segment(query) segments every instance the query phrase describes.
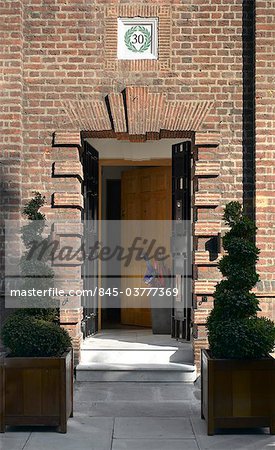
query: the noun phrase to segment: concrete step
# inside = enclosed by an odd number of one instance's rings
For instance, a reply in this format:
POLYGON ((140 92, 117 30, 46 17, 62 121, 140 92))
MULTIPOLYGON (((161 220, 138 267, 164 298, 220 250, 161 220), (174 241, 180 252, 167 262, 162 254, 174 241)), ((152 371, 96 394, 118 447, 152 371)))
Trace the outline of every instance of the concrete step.
POLYGON ((76 380, 84 382, 109 382, 107 381, 116 382, 122 381, 127 382, 194 382, 196 379, 196 367, 192 364, 181 364, 177 363, 163 364, 111 364, 92 363, 86 364, 80 363, 76 369, 76 380))
POLYGON ((116 364, 118 363, 123 365, 140 364, 158 364, 181 363, 183 362, 188 363, 192 362, 193 355, 191 350, 174 349, 155 349, 141 350, 137 349, 121 350, 123 349, 115 350, 82 350, 81 355, 81 363, 86 364, 94 363, 105 364, 116 364))
POLYGON ((132 330, 113 330, 101 332, 94 336, 88 338, 83 342, 81 354, 81 361, 76 370, 76 377, 77 381, 95 381, 102 382, 106 381, 149 382, 193 382, 196 378, 196 370, 193 359, 193 352, 191 344, 186 342, 180 342, 166 335, 153 335, 151 331, 134 329, 132 330))
POLYGON ((96 350, 82 349, 81 358, 81 362, 76 369, 76 381, 138 381, 159 382, 163 381, 184 382, 193 382, 196 378, 196 370, 192 360, 193 356, 191 349, 180 349, 173 347, 159 347, 161 348, 137 349, 98 349, 96 350))

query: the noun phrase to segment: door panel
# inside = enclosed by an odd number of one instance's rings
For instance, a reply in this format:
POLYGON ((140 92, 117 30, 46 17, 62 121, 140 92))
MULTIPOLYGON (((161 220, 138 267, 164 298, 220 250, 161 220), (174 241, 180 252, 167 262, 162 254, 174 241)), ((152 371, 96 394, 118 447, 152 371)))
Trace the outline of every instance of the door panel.
POLYGON ((192 284, 191 261, 192 242, 191 241, 191 145, 190 141, 172 146, 172 215, 173 221, 172 244, 174 285, 178 290, 178 296, 173 298, 172 327, 172 336, 179 339, 190 340, 191 315, 192 301, 192 284))
MULTIPOLYGON (((156 239, 159 244, 169 247, 169 234, 166 227, 160 222, 158 228, 154 224, 142 223, 142 221, 151 221, 158 220, 163 221, 171 219, 171 167, 153 167, 129 170, 122 173, 122 219, 127 220, 132 220, 130 228, 122 220, 122 244, 124 248, 129 247, 133 240, 133 236, 145 236, 149 239, 156 239)), ((123 324, 142 326, 151 326, 151 318, 150 297, 128 297, 122 294, 121 301, 121 316, 123 324)), ((143 279, 145 271, 145 261, 140 262, 133 261, 130 267, 126 268, 122 265, 122 278, 121 289, 124 293, 126 288, 145 287, 143 279)))
MULTIPOLYGON (((83 165, 84 171, 84 224, 84 244, 87 254, 89 254, 89 249, 93 247, 98 238, 98 152, 86 141, 84 141, 83 165)), ((83 312, 82 329, 84 338, 94 333, 98 330, 98 300, 96 296, 86 296, 82 299, 84 307, 83 312)), ((83 284, 84 290, 94 289, 98 282, 98 261, 88 258, 83 266, 83 284)))

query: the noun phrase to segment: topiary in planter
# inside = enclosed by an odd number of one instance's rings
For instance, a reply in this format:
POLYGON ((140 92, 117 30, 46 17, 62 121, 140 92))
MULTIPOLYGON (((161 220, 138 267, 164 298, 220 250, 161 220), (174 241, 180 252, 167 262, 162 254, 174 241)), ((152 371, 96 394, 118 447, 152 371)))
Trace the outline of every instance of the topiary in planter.
POLYGON ((66 330, 62 329, 59 325, 29 316, 16 313, 7 318, 2 330, 2 339, 4 344, 10 351, 10 356, 15 357, 57 357, 62 355, 71 345, 71 340, 66 330))
MULTIPOLYGON (((10 356, 33 357, 42 357, 61 356, 71 345, 71 339, 67 331, 59 327, 58 322, 58 311, 55 307, 57 302, 49 297, 39 297, 35 298, 35 304, 38 307, 28 307, 28 297, 20 297, 22 307, 8 317, 2 328, 1 335, 4 344, 11 352, 10 356)), ((54 273, 52 269, 48 264, 48 256, 47 252, 43 252, 40 258, 29 258, 29 252, 34 242, 37 244, 47 241, 43 236, 46 225, 45 220, 45 216, 40 212, 40 208, 45 204, 45 199, 39 192, 35 192, 34 196, 23 209, 23 216, 30 220, 28 223, 22 227, 22 239, 25 246, 25 250, 20 261, 22 280, 22 285, 21 289, 26 291, 31 290, 38 285, 41 290, 46 290, 54 286, 53 281, 54 273)), ((33 296, 30 300, 34 301, 33 296)))
MULTIPOLYGON (((34 192, 34 196, 24 207, 22 213, 25 218, 28 219, 28 223, 21 228, 22 238, 25 248, 20 262, 22 281, 23 281, 21 290, 27 292, 35 287, 43 291, 54 287, 54 273, 52 269, 48 264, 50 248, 50 237, 45 237, 46 222, 44 214, 39 210, 45 205, 45 197, 38 192, 34 192), (46 249, 37 254, 32 252, 33 247, 39 247, 40 244, 46 249)), ((58 321, 57 302, 48 296, 32 297, 32 302, 38 306, 34 308, 29 308, 29 299, 23 296, 20 299, 22 306, 20 313, 30 315, 50 321, 58 321), (53 307, 48 307, 50 303, 53 307), (27 308, 25 311, 22 308, 27 308)))
POLYGON ((23 209, 23 215, 30 221, 22 227, 22 238, 25 248, 20 263, 22 278, 19 309, 9 316, 3 325, 1 333, 2 340, 9 353, 0 357, 0 433, 5 432, 6 426, 57 426, 60 432, 67 433, 67 419, 73 415, 73 355, 71 345, 71 339, 67 331, 60 327, 56 300, 51 296, 54 272, 48 264, 49 258, 48 250, 49 246, 37 256, 32 257, 33 244, 50 243, 50 236, 44 238, 46 225, 44 215, 39 211, 45 202, 45 198, 36 191, 34 196, 23 209), (43 298, 38 295, 37 289, 42 291, 43 298), (24 289, 27 294, 23 294, 24 289))
POLYGON ((269 319, 257 316, 257 312, 260 311, 259 302, 255 294, 250 292, 259 280, 256 270, 256 263, 258 259, 259 251, 255 244, 256 228, 254 222, 244 215, 241 204, 237 202, 229 202, 224 211, 224 221, 230 228, 223 238, 223 246, 227 253, 220 261, 219 268, 224 278, 216 287, 214 295, 214 307, 207 320, 209 347, 212 357, 217 358, 253 359, 267 356, 273 349, 275 341, 275 327, 273 322, 269 319))

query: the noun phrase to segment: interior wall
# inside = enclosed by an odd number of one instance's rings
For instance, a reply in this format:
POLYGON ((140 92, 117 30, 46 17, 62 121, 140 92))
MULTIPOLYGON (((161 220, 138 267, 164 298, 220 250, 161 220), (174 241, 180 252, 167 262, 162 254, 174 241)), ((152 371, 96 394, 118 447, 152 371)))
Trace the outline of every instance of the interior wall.
POLYGON ((102 220, 106 220, 106 209, 107 189, 107 180, 121 180, 122 172, 126 170, 130 170, 135 168, 137 167, 131 166, 124 166, 126 167, 120 166, 103 166, 102 169, 102 173, 101 178, 102 182, 101 189, 102 194, 101 197, 101 216, 102 220))
MULTIPOLYGON (((123 171, 128 170, 135 169, 135 166, 102 166, 101 169, 101 200, 101 216, 102 220, 106 220, 107 208, 107 180, 121 180, 121 178, 123 171)), ((120 322, 120 311, 117 315, 117 309, 120 309, 120 296, 112 298, 111 304, 108 298, 101 298, 102 316, 102 325, 103 329, 111 324, 120 322), (112 310, 106 310, 106 308, 115 308, 112 310), (115 318, 116 316, 116 320, 111 320, 115 318)), ((101 282, 103 287, 107 288, 118 287, 120 292, 120 285, 118 280, 114 282, 110 280, 102 279, 101 282)), ((108 239, 111 235, 111 229, 108 233, 108 239)))

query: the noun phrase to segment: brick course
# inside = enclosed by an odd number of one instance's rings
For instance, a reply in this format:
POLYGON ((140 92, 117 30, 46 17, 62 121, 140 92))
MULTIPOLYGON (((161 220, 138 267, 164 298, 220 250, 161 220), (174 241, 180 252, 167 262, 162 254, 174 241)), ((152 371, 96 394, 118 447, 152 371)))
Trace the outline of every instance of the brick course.
POLYGON ((274 52, 275 32, 275 1, 257 1, 256 6, 256 114, 256 197, 255 201, 256 205, 256 221, 258 228, 257 243, 262 250, 259 263, 259 269, 263 282, 266 281, 266 290, 272 289, 271 281, 275 281, 275 167, 275 97, 274 84, 275 62, 274 52))
MULTIPOLYGON (((15 1, 5 0, 0 3, 6 22, 1 32, 2 96, 1 123, 3 131, 1 135, 4 169, 1 181, 5 187, 1 202, 7 206, 8 217, 18 218, 20 204, 30 198, 34 189, 46 194, 47 200, 45 211, 49 219, 60 218, 81 221, 82 205, 80 186, 82 175, 79 160, 80 131, 92 132, 95 137, 112 137, 137 141, 168 137, 171 130, 179 139, 195 136, 194 215, 195 250, 205 251, 206 241, 225 231, 221 221, 222 206, 231 199, 243 199, 248 211, 253 214, 254 186, 256 190, 256 218, 259 229, 258 243, 262 251, 259 267, 263 284, 259 289, 270 294, 262 298, 263 306, 271 316, 275 289, 270 282, 274 281, 275 233, 274 161, 274 94, 272 87, 274 72, 274 1, 256 1, 256 147, 253 140, 253 63, 253 1, 231 0, 154 1, 149 3, 129 1, 125 3, 83 0, 27 0, 15 1), (149 16, 160 15, 160 60, 151 62, 116 61, 116 34, 114 25, 118 14, 134 16, 142 13, 149 16), (127 125, 122 92, 125 88, 129 108, 127 125), (105 100, 107 95, 114 123, 110 122, 109 112, 105 100), (146 108, 149 104, 154 114, 149 122, 146 108), (256 164, 256 188, 254 184, 253 160, 256 164), (138 96, 141 108, 134 108, 134 101, 138 96), (243 47, 247 70, 243 71, 243 47), (208 191, 212 197, 211 204, 206 203, 208 191)), ((209 275, 207 256, 196 254, 201 266, 195 271, 197 295, 205 290, 209 295, 207 303, 202 303, 203 312, 195 345, 196 356, 201 345, 205 345, 204 322, 210 307, 214 281, 209 275)), ((75 347, 79 346, 81 335, 78 323, 81 313, 79 309, 74 332, 75 347)), ((69 322, 69 312, 63 312, 63 322, 69 322)), ((198 312, 193 315, 197 322, 198 312)))
POLYGON ((261 282, 257 291, 261 301, 262 313, 275 319, 275 205, 275 136, 275 97, 274 84, 275 62, 274 52, 275 32, 275 2, 259 0, 256 4, 256 18, 255 22, 256 44, 255 87, 256 91, 255 104, 255 125, 256 129, 255 138, 255 199, 256 223, 258 227, 257 244, 261 250, 258 266, 261 282))
MULTIPOLYGON (((5 220, 18 219, 20 215, 21 195, 22 165, 23 157, 22 153, 23 147, 23 1, 16 1, 6 0, 0 2, 0 14, 1 18, 0 37, 0 127, 1 130, 0 137, 1 158, 0 163, 0 267, 4 266, 4 240, 3 229, 5 220)), ((3 272, 0 278, 0 328, 7 311, 4 310, 4 294, 3 272)))

